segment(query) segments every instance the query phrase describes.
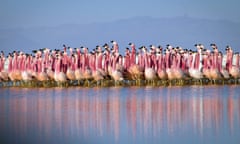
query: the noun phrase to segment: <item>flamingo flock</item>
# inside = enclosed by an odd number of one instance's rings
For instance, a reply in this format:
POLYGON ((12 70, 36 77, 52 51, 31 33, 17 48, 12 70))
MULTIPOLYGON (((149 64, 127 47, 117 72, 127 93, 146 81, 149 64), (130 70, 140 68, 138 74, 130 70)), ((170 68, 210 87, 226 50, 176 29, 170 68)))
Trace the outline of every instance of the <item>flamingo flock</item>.
POLYGON ((45 48, 37 50, 33 50, 31 54, 25 53, 21 51, 14 51, 6 56, 2 50, 0 54, 0 82, 1 86, 45 86, 49 87, 54 86, 93 86, 130 85, 177 85, 200 84, 238 84, 240 79, 239 54, 238 52, 234 52, 230 46, 227 46, 224 54, 218 50, 217 44, 211 44, 209 49, 205 48, 203 44, 195 44, 196 49, 194 50, 184 49, 180 47, 174 47, 168 44, 165 49, 161 46, 150 45, 150 47, 142 46, 137 50, 134 43, 129 43, 129 47, 125 48, 125 54, 123 55, 119 53, 119 44, 115 41, 111 41, 111 45, 106 43, 102 46, 97 45, 91 52, 87 47, 74 48, 63 45, 63 50, 45 48))

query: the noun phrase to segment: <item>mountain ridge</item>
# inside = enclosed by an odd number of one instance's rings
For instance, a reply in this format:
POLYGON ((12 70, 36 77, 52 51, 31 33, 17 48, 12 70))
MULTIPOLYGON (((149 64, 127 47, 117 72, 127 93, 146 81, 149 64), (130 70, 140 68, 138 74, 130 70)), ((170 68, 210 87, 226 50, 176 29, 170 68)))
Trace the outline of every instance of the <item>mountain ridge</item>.
POLYGON ((0 42, 1 46, 0 49, 9 52, 15 50, 19 50, 29 52, 34 49, 38 49, 43 47, 56 48, 61 48, 62 44, 66 44, 75 47, 86 46, 91 49, 98 45, 108 42, 113 39, 118 42, 122 53, 129 42, 134 42, 137 46, 154 44, 164 46, 167 44, 171 44, 174 46, 181 46, 185 48, 193 49, 195 43, 202 43, 207 47, 209 47, 210 43, 215 43, 219 46, 221 50, 224 50, 226 45, 231 45, 233 49, 238 50, 237 46, 240 46, 240 42, 238 39, 240 36, 240 28, 238 27, 239 23, 223 20, 213 20, 192 18, 184 16, 180 17, 166 18, 140 17, 136 17, 118 20, 110 22, 104 22, 85 24, 66 24, 57 26, 43 27, 20 28, 4 29, 0 29, 0 42))

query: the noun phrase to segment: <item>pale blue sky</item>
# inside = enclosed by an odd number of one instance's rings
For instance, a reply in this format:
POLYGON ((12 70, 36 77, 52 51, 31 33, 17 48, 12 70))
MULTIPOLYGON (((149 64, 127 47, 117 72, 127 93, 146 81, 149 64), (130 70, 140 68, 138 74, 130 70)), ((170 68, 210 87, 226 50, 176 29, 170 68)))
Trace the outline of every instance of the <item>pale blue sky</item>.
POLYGON ((238 0, 117 0, 49 0, 0 0, 0 28, 22 27, 26 28, 30 27, 41 26, 54 26, 64 24, 74 24, 98 22, 107 22, 127 18, 138 16, 164 17, 187 16, 195 18, 214 19, 228 20, 238 22, 240 22, 240 9, 239 11, 240 1, 238 0))

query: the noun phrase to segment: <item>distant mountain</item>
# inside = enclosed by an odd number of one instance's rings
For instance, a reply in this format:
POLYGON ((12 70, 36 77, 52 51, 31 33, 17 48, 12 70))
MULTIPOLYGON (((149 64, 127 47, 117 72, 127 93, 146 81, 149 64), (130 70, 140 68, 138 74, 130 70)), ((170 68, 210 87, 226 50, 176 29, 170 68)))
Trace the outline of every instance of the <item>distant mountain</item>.
POLYGON ((38 48, 48 47, 53 49, 62 47, 62 44, 66 44, 75 47, 86 46, 91 49, 100 44, 100 45, 110 41, 111 40, 116 40, 120 46, 121 51, 122 53, 129 42, 134 42, 138 46, 145 45, 147 46, 152 44, 165 46, 167 44, 171 44, 174 46, 181 46, 185 48, 189 48, 194 49, 194 43, 202 43, 208 48, 210 43, 216 43, 220 49, 224 50, 226 45, 231 45, 234 49, 239 51, 240 43, 240 23, 236 23, 228 21, 218 20, 197 19, 186 17, 164 18, 138 17, 133 17, 135 18, 124 19, 112 22, 103 23, 81 24, 74 24, 62 25, 55 27, 44 27, 9 29, 0 29, 0 50, 3 50, 7 53, 14 50, 20 50, 28 52, 34 49, 40 49, 38 48))

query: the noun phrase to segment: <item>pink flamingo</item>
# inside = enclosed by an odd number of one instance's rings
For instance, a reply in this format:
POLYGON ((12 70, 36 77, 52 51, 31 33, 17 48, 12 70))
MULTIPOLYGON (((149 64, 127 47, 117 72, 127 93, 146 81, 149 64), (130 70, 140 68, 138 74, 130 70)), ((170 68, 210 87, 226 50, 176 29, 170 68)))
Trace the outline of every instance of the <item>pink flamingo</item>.
POLYGON ((172 62, 173 60, 173 66, 172 64, 173 68, 172 68, 174 72, 174 77, 179 80, 183 80, 184 76, 184 74, 180 66, 182 65, 180 65, 181 63, 181 55, 178 53, 176 53, 175 56, 174 55, 172 62))
POLYGON ((165 57, 162 53, 161 50, 161 46, 160 46, 156 49, 157 55, 156 53, 157 65, 157 76, 159 77, 160 81, 160 82, 164 84, 168 78, 167 75, 165 63, 165 57))
POLYGON ((101 60, 101 47, 99 46, 96 47, 96 52, 92 53, 90 57, 89 64, 91 68, 92 74, 93 79, 98 82, 104 79, 104 78, 101 72, 100 73, 100 69, 102 69, 102 63, 100 62, 103 62, 99 60, 101 60))
POLYGON ((98 86, 98 83, 102 81, 104 78, 101 71, 99 70, 101 69, 97 69, 96 66, 97 65, 94 65, 92 71, 92 76, 93 78, 97 83, 98 86))
POLYGON ((16 51, 14 54, 14 59, 13 63, 14 73, 15 80, 21 81, 22 79, 22 77, 20 69, 20 65, 21 55, 20 57, 16 51))
POLYGON ((52 56, 54 55, 49 55, 48 57, 49 57, 48 59, 48 63, 46 73, 50 80, 53 81, 54 79, 54 70, 53 72, 54 68, 54 65, 55 57, 52 56))
POLYGON ((211 55, 210 52, 211 54, 210 50, 206 50, 205 54, 203 56, 203 74, 206 78, 211 79, 210 69, 211 63, 210 62, 211 58, 210 60, 211 55))
POLYGON ((198 79, 199 80, 203 78, 203 73, 202 71, 203 67, 202 62, 203 64, 203 59, 202 52, 203 48, 204 48, 202 44, 197 44, 195 45, 197 49, 197 53, 193 53, 192 57, 192 61, 189 71, 190 76, 194 78, 194 79, 198 79))
POLYGON ((143 47, 143 58, 145 63, 143 64, 145 65, 144 70, 144 75, 146 80, 155 80, 157 78, 156 74, 156 70, 155 72, 154 68, 150 67, 151 62, 150 59, 151 53, 150 56, 148 55, 146 47, 143 47))
POLYGON ((223 56, 221 52, 220 51, 218 58, 219 70, 223 77, 223 78, 228 79, 230 78, 229 71, 228 73, 227 69, 222 66, 223 58, 223 56))
POLYGON ((55 70, 54 77, 55 81, 59 84, 57 85, 61 85, 64 84, 67 80, 66 74, 61 70, 62 68, 61 63, 61 59, 62 59, 60 54, 58 57, 58 54, 56 59, 55 66, 55 70))
MULTIPOLYGON (((119 56, 118 50, 117 49, 119 48, 115 48, 116 53, 115 51, 112 61, 113 63, 112 62, 112 67, 108 67, 111 69, 109 69, 110 73, 109 73, 114 80, 116 85, 116 81, 117 82, 125 80, 123 79, 123 75, 120 69, 118 67, 117 69, 117 64, 119 56)), ((115 47, 117 47, 116 45, 118 44, 115 44, 115 47)))
POLYGON ((105 61, 104 63, 104 57, 103 59, 104 55, 102 49, 99 45, 96 49, 96 60, 95 64, 96 66, 96 70, 104 77, 108 76, 107 75, 106 71, 104 69, 104 65, 105 61))
POLYGON ((191 55, 193 56, 192 59, 193 59, 191 65, 190 63, 189 74, 190 76, 195 79, 200 80, 201 85, 202 84, 202 80, 201 79, 203 78, 203 74, 201 70, 202 69, 198 69, 200 68, 196 66, 198 65, 199 67, 199 64, 197 64, 201 61, 197 61, 198 57, 197 59, 196 56, 198 54, 194 53, 191 55))
POLYGON ((8 59, 8 63, 9 61, 8 66, 8 75, 11 81, 14 81, 15 80, 14 76, 13 67, 13 59, 11 54, 9 54, 8 59))
POLYGON ((5 57, 3 52, 2 50, 0 57, 0 79, 4 81, 8 81, 8 72, 4 69, 5 65, 6 58, 5 57))
POLYGON ((159 78, 163 80, 166 80, 167 78, 167 76, 165 64, 165 58, 163 54, 159 52, 158 54, 157 52, 157 56, 158 64, 157 62, 158 67, 157 72, 159 78))
POLYGON ((87 48, 84 48, 83 63, 83 73, 84 79, 88 81, 88 83, 91 78, 92 80, 92 71, 89 64, 89 54, 87 48))
POLYGON ((74 53, 75 59, 74 67, 75 69, 75 77, 78 82, 78 86, 80 83, 80 81, 84 79, 83 74, 80 68, 80 65, 81 61, 80 63, 81 55, 80 51, 81 50, 77 49, 77 53, 75 55, 74 53))
POLYGON ((220 71, 219 70, 218 65, 219 65, 217 60, 218 56, 218 52, 215 51, 212 56, 211 59, 212 57, 211 61, 212 59, 212 64, 210 68, 210 73, 211 79, 212 79, 215 84, 217 79, 218 80, 222 78, 221 75, 220 71))
POLYGON ((23 81, 27 82, 32 80, 32 75, 31 74, 27 69, 27 67, 29 63, 27 63, 28 55, 27 57, 24 53, 22 62, 21 67, 22 77, 23 81))
MULTIPOLYGON (((234 79, 236 79, 240 77, 239 62, 239 53, 236 53, 235 56, 236 60, 235 58, 236 62, 236 63, 234 66, 232 61, 230 64, 229 67, 229 72, 234 79)), ((231 58, 233 62, 233 56, 234 56, 232 53, 231 58)))
POLYGON ((48 77, 45 71, 45 69, 43 63, 44 63, 42 59, 42 55, 40 51, 39 50, 39 54, 37 58, 37 80, 43 82, 43 81, 47 81, 48 79, 48 77))
POLYGON ((69 59, 68 62, 66 74, 67 78, 72 81, 75 80, 76 80, 75 71, 76 67, 75 69, 75 62, 76 60, 73 54, 72 53, 72 48, 70 48, 70 55, 68 59, 69 59))
POLYGON ((83 51, 82 59, 81 61, 82 65, 81 69, 82 67, 82 71, 84 79, 88 81, 91 79, 92 79, 92 72, 89 66, 90 66, 89 63, 89 57, 88 48, 84 47, 82 47, 83 51))
POLYGON ((170 79, 170 83, 171 85, 171 81, 175 78, 174 76, 174 72, 171 68, 171 64, 172 60, 170 58, 171 54, 169 48, 168 50, 167 48, 165 57, 166 63, 166 71, 168 79, 169 81, 170 79))

